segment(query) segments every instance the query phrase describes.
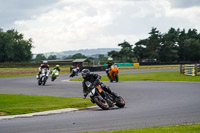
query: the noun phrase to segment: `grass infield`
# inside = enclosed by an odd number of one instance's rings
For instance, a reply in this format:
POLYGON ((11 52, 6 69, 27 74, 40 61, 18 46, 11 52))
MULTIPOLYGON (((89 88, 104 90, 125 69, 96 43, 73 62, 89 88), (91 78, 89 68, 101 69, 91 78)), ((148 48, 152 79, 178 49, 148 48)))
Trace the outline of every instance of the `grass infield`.
POLYGON ((45 111, 50 110, 60 109, 67 108, 79 108, 79 109, 88 107, 93 105, 95 105, 91 103, 90 99, 85 99, 78 97, 62 97, 44 96, 27 95, 23 95, 5 94, 0 94, 0 116, 10 115, 25 114, 29 113, 45 111))
MULTIPOLYGON (((16 77, 32 76, 36 76, 38 72, 38 68, 39 66, 37 67, 31 68, 27 67, 29 68, 0 68, 0 78, 16 77)), ((69 73, 70 67, 68 66, 62 66, 60 67, 61 71, 60 74, 62 74, 69 73)), ((50 66, 50 70, 51 70, 56 66, 50 66)))
MULTIPOLYGON (((178 71, 172 71, 168 72, 158 72, 144 73, 128 74, 119 74, 119 81, 140 81, 138 80, 145 81, 185 81, 196 82, 200 82, 200 76, 187 76, 183 74, 179 74, 181 73, 178 71)), ((101 79, 101 81, 109 81, 107 76, 102 76, 101 79)), ((71 81, 81 81, 84 79, 80 78, 75 78, 77 79, 71 79, 71 81)))
POLYGON ((89 133, 199 133, 200 131, 200 124, 190 124, 186 125, 177 125, 173 126, 157 127, 146 128, 136 129, 130 129, 124 130, 112 131, 108 131, 92 132, 89 133))

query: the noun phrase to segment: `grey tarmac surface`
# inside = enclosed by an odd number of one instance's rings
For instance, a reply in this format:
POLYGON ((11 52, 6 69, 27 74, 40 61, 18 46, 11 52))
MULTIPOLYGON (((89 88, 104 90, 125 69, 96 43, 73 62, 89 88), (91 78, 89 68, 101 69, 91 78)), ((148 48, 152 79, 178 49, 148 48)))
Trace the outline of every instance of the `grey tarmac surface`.
MULTIPOLYGON (((42 116, 38 116, 30 118, 19 118, 7 120, 0 120, 0 133, 65 133, 73 133, 87 131, 112 130, 131 128, 139 128, 143 127, 160 126, 193 123, 200 123, 200 91, 200 82, 175 82, 153 81, 121 81, 118 83, 103 82, 107 85, 114 91, 121 95, 126 100, 126 107, 121 109, 115 108, 105 111, 97 107, 89 109, 53 115, 42 116)), ((68 82, 68 75, 62 75, 54 82, 48 81, 46 86, 38 86, 35 77, 17 78, 12 78, 0 79, 0 93, 13 94, 20 94, 43 95, 70 97, 71 96, 82 97, 82 93, 81 82, 68 82)), ((134 73, 135 71, 121 72, 119 73, 134 73)), ((136 71, 139 72, 144 72, 142 71, 136 71)))

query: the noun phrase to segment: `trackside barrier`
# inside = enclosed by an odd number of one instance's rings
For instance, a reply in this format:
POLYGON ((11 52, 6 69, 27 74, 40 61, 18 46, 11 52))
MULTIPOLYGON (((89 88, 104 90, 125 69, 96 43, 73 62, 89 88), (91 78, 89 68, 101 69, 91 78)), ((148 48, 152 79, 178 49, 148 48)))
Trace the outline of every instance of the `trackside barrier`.
MULTIPOLYGON (((137 63, 114 63, 117 64, 118 67, 123 66, 139 66, 141 64, 137 63)), ((104 64, 105 67, 107 64, 104 64)))
POLYGON ((139 63, 133 63, 133 66, 139 66, 141 64, 139 63))
POLYGON ((180 73, 190 76, 197 76, 198 74, 196 73, 200 72, 200 64, 181 64, 180 67, 180 73))

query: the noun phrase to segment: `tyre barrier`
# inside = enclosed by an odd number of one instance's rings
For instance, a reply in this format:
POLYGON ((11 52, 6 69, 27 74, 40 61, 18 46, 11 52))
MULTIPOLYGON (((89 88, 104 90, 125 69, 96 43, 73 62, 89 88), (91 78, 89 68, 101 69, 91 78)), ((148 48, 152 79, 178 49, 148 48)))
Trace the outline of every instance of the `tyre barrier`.
POLYGON ((200 72, 200 64, 181 64, 180 67, 180 73, 181 73, 188 76, 198 76, 198 74, 196 73, 200 72))

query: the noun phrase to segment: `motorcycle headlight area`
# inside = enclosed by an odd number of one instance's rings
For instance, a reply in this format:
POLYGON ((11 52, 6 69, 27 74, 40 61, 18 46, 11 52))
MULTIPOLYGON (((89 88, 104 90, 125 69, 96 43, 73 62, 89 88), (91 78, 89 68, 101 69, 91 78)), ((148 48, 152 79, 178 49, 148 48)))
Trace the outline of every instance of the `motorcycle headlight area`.
POLYGON ((90 96, 94 96, 95 92, 95 87, 94 90, 93 88, 89 94, 90 96))
POLYGON ((60 74, 56 73, 54 74, 57 76, 60 74))

